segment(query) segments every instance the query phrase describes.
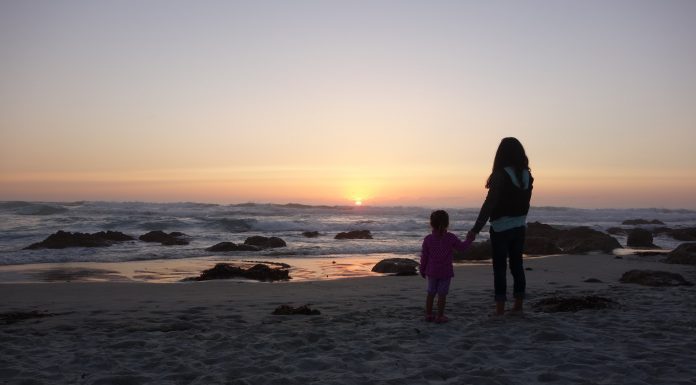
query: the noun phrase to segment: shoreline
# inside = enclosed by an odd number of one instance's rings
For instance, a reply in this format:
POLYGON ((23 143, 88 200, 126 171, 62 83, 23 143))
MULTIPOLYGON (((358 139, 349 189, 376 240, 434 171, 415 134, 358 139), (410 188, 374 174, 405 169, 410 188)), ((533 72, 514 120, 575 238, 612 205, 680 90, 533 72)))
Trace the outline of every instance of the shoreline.
MULTIPOLYGON (((198 276, 203 270, 211 268, 217 263, 228 263, 245 267, 249 267, 256 263, 275 264, 282 263, 290 265, 289 271, 292 278, 288 281, 266 282, 261 283, 287 283, 311 281, 320 281, 384 276, 389 274, 374 273, 370 270, 379 261, 388 258, 407 258, 418 261, 418 256, 395 254, 374 254, 369 256, 349 256, 343 255, 312 257, 265 258, 261 255, 257 258, 232 259, 221 256, 211 256, 191 258, 146 260, 117 262, 82 262, 38 263, 0 266, 0 284, 62 283, 81 282, 121 282, 161 284, 166 283, 185 283, 183 279, 198 276)), ((459 260, 454 262, 454 266, 491 266, 491 259, 486 260, 459 260)), ((544 256, 525 256, 525 261, 554 257, 565 255, 546 255, 544 256)), ((259 283, 258 281, 240 278, 232 281, 259 283)))
POLYGON ((488 265, 456 266, 446 311, 451 321, 443 326, 422 321, 426 282, 419 276, 393 276, 298 282, 291 285, 262 285, 222 280, 176 284, 153 284, 134 282, 87 282, 24 284, 0 284, 0 312, 34 312, 47 316, 0 325, 0 372, 8 384, 113 384, 183 383, 200 384, 322 384, 483 383, 488 384, 589 383, 675 384, 692 382, 696 372, 691 356, 696 346, 696 308, 688 306, 696 294, 696 287, 646 287, 617 281, 625 271, 638 268, 677 272, 696 283, 696 266, 664 264, 653 257, 616 257, 611 254, 557 256, 525 261, 528 289, 525 316, 488 317, 493 308, 492 270, 488 265), (594 294, 618 302, 615 308, 564 313, 538 313, 530 306, 544 297, 594 294), (270 313, 280 305, 308 305, 322 313, 314 316, 275 316, 270 313), (583 282, 588 278, 599 279, 600 283, 583 282))

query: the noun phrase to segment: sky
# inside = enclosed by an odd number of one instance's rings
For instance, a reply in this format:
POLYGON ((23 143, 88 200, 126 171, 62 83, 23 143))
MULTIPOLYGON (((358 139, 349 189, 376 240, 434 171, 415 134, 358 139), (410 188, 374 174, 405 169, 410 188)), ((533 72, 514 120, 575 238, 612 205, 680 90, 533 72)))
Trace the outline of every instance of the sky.
POLYGON ((70 201, 77 200, 138 201, 256 202, 334 204, 405 205, 475 207, 482 203, 496 148, 503 137, 515 136, 525 145, 535 182, 532 206, 696 208, 696 2, 688 0, 536 1, 175 1, 44 1, 2 0, 0 10, 0 200, 70 201))

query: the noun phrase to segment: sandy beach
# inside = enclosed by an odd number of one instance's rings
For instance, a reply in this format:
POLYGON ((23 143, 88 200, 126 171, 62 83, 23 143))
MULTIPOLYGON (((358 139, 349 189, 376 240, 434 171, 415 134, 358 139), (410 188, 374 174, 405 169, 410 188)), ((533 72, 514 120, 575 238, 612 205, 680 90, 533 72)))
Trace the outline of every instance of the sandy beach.
POLYGON ((35 311, 49 316, 0 324, 0 377, 5 384, 402 384, 406 383, 499 384, 563 383, 572 384, 695 384, 696 319, 695 286, 656 288, 618 282, 623 272, 633 269, 650 269, 677 272, 692 282, 696 281, 695 267, 663 264, 657 257, 598 255, 557 256, 526 261, 529 298, 524 316, 492 317, 491 266, 458 266, 446 309, 451 321, 444 325, 423 322, 424 281, 419 277, 374 277, 275 284, 221 281, 157 284, 124 282, 0 284, 0 313, 35 311), (617 305, 607 309, 557 313, 535 312, 531 305, 541 298, 560 296, 596 295, 616 301, 617 305), (308 304, 322 313, 314 316, 279 316, 270 314, 283 303, 295 306, 308 304), (598 283, 583 282, 590 277, 603 281, 598 283))

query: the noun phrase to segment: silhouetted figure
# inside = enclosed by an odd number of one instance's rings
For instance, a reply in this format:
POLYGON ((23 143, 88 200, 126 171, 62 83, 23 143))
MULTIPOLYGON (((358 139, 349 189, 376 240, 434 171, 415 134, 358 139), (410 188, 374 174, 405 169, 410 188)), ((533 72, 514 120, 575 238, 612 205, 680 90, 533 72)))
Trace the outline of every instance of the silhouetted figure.
POLYGON ((437 210, 430 215, 430 222, 433 232, 424 238, 420 262, 420 273, 423 278, 427 277, 428 283, 426 302, 426 321, 440 323, 448 322, 448 318, 444 314, 444 310, 451 279, 454 275, 453 270, 453 249, 463 251, 470 246, 473 241, 473 236, 462 242, 457 236, 447 231, 449 224, 449 214, 443 210, 437 210), (433 304, 435 295, 438 295, 437 316, 433 315, 433 304))
POLYGON ((481 209, 475 225, 468 234, 467 238, 474 238, 490 218, 490 234, 494 275, 494 281, 496 308, 495 315, 503 315, 505 308, 506 296, 506 279, 507 263, 509 259, 510 269, 514 281, 513 290, 515 301, 512 310, 518 312, 522 311, 526 285, 522 256, 524 246, 526 226, 526 217, 529 210, 533 181, 524 148, 516 138, 509 137, 502 139, 496 153, 492 170, 485 187, 489 190, 481 209))

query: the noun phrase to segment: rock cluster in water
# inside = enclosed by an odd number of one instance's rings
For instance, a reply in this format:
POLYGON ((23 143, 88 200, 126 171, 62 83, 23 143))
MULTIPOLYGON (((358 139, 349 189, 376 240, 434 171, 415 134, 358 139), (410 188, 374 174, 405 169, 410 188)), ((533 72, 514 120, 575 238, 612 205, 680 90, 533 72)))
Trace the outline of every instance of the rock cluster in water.
POLYGON ((653 248, 657 248, 653 242, 653 234, 649 231, 645 229, 639 228, 634 228, 628 232, 627 245, 630 247, 638 247, 653 248))
POLYGON ((139 237, 140 241, 149 242, 160 243, 167 246, 174 245, 188 245, 189 241, 186 234, 179 232, 173 232, 167 233, 157 230, 159 231, 151 231, 139 237))
POLYGON ((624 225, 663 225, 666 224, 659 220, 655 219, 651 220, 639 219, 628 219, 630 220, 625 220, 621 223, 624 225))
POLYGON ((72 247, 107 247, 117 242, 134 240, 134 238, 120 232, 109 231, 105 232, 103 231, 94 233, 66 232, 62 230, 48 236, 47 238, 40 242, 32 244, 24 248, 28 250, 37 249, 60 249, 72 247))
POLYGON ((342 232, 339 233, 333 238, 338 239, 373 239, 371 232, 368 230, 352 230, 354 231, 342 232))

